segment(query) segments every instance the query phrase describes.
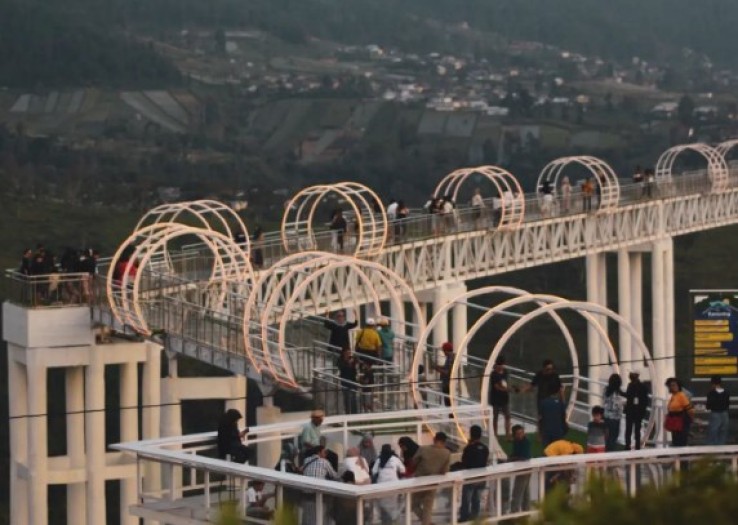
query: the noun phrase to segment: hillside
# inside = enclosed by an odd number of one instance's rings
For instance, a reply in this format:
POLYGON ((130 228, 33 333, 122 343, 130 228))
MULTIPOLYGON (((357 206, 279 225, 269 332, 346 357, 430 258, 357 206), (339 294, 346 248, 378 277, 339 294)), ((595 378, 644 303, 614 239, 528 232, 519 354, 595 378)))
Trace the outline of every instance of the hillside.
POLYGON ((151 87, 162 85, 170 86, 179 83, 179 75, 175 68, 147 46, 123 35, 95 25, 90 17, 72 13, 56 4, 43 4, 20 0, 0 0, 0 86, 7 87, 40 88, 72 86, 151 87))

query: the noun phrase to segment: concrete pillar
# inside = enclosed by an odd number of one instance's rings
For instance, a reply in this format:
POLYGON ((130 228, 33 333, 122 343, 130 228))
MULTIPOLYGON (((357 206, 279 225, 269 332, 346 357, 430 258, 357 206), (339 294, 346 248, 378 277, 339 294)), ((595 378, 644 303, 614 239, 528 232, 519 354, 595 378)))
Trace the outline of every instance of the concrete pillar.
MULTIPOLYGON (((631 319, 631 323, 642 339, 644 339, 643 319, 642 282, 642 254, 638 252, 634 253, 630 253, 630 261, 631 305, 630 309, 631 319)), ((639 360, 631 365, 634 367, 642 368, 642 361, 639 360)), ((634 357, 633 353, 635 350, 635 343, 631 340, 631 358, 634 357)))
MULTIPOLYGON (((607 307, 606 284, 607 275, 605 254, 598 253, 586 255, 586 271, 587 301, 607 307)), ((588 324, 587 330, 588 352, 588 377, 594 380, 606 380, 609 370, 607 366, 608 356, 605 343, 594 326, 588 324)), ((591 399, 599 401, 602 388, 598 385, 590 383, 589 390, 591 396, 596 396, 591 399)), ((594 315, 596 321, 607 330, 607 317, 594 315)))
MULTIPOLYGON (((631 278, 630 255, 626 249, 620 249, 618 252, 618 299, 619 313, 627 322, 632 322, 631 307, 632 309, 632 287, 631 278)), ((621 375, 625 376, 628 370, 632 369, 632 362, 631 335, 623 326, 619 326, 619 362, 621 366, 621 375)))
POLYGON ((657 373, 657 378, 652 378, 654 391, 658 394, 665 394, 664 381, 668 376, 666 367, 664 367, 664 360, 667 354, 665 331, 666 327, 666 306, 664 253, 660 241, 656 241, 653 245, 651 260, 652 286, 652 352, 657 373))
MULTIPOLYGON (((65 391, 67 416, 66 421, 67 453, 72 468, 84 468, 86 459, 85 448, 84 384, 84 369, 80 366, 68 368, 65 373, 65 391)), ((74 483, 67 486, 67 523, 77 523, 82 524, 86 523, 86 483, 74 483)))
MULTIPOLYGON (((120 438, 122 442, 138 440, 138 365, 134 362, 130 362, 120 365, 120 404, 122 408, 120 415, 120 438)), ((128 512, 129 507, 136 504, 137 496, 137 483, 135 478, 126 478, 121 480, 120 487, 120 512, 122 525, 137 525, 139 520, 128 512)))
MULTIPOLYGON (((432 334, 432 344, 440 349, 442 344, 449 340, 449 329, 447 316, 436 325, 436 326, 432 334)), ((446 286, 439 286, 433 290, 433 302, 432 307, 434 316, 440 311, 442 307, 446 305, 451 299, 447 293, 448 289, 446 286)), ((440 350, 438 351, 439 355, 441 355, 440 350)), ((436 356, 437 360, 440 356, 436 356)))
MULTIPOLYGON (((271 440, 258 444, 258 452, 257 456, 258 462, 257 466, 271 469, 275 467, 281 456, 281 449, 279 440, 271 440)), ((280 422, 281 411, 278 407, 272 406, 261 406, 256 409, 257 424, 260 426, 280 422)))
POLYGON ((10 479, 10 525, 27 525, 30 521, 29 511, 30 509, 28 480, 20 475, 19 465, 28 465, 28 418, 26 417, 29 413, 28 402, 28 384, 25 367, 15 360, 16 351, 12 350, 8 343, 8 391, 13 395, 9 395, 10 479))
MULTIPOLYGON (((161 363, 160 358, 161 348, 151 343, 147 349, 147 355, 142 374, 142 398, 143 404, 142 415, 143 439, 151 439, 160 437, 160 410, 159 406, 161 401, 161 363)), ((161 471, 160 467, 150 462, 146 462, 144 470, 144 490, 161 490, 161 471)))
POLYGON ((105 369, 102 353, 93 351, 90 354, 90 361, 85 371, 85 435, 87 462, 87 513, 88 523, 106 523, 105 478, 106 451, 105 440, 105 388, 104 377, 105 369))
MULTIPOLYGON (((226 410, 233 408, 237 409, 245 418, 246 412, 246 380, 245 376, 235 376, 230 379, 230 399, 226 399, 225 406, 226 410)), ((244 426, 246 426, 246 422, 245 420, 240 423, 244 426)))
POLYGON ((673 238, 670 237, 663 241, 664 250, 663 254, 664 260, 665 311, 664 327, 666 352, 669 357, 663 361, 664 373, 667 376, 676 376, 676 358, 675 331, 675 305, 674 290, 675 284, 673 238))
POLYGON ((28 388, 28 465, 30 486, 29 487, 29 525, 42 525, 48 523, 48 501, 47 497, 48 477, 48 454, 47 441, 48 437, 47 412, 47 368, 39 362, 38 355, 28 358, 27 368, 28 388))

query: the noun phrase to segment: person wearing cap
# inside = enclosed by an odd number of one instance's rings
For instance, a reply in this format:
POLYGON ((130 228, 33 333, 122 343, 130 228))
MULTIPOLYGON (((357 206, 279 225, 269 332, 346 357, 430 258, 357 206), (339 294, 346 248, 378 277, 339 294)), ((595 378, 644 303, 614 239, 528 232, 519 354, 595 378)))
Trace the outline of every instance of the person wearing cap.
POLYGON ((642 422, 645 417, 648 404, 648 389, 640 380, 640 373, 637 369, 629 372, 629 383, 625 393, 626 401, 624 412, 626 420, 625 433, 625 450, 630 450, 631 446, 631 438, 635 436, 635 449, 640 451, 641 445, 641 426, 642 422))
POLYGON ((389 321, 385 316, 379 319, 379 326, 380 328, 378 332, 382 342, 382 352, 380 357, 385 361, 392 363, 394 355, 394 343, 395 335, 390 325, 389 321))
POLYGON ((454 358, 453 347, 452 342, 444 342, 442 346, 442 350, 445 358, 444 365, 437 365, 434 367, 440 377, 442 394, 444 394, 444 402, 445 406, 450 407, 451 405, 450 394, 450 381, 454 358))
POLYGON ((219 423, 217 435, 217 446, 218 454, 221 459, 229 459, 234 462, 239 463, 245 463, 249 457, 249 450, 242 442, 249 429, 238 430, 237 422, 243 418, 242 414, 236 409, 231 408, 226 411, 221 418, 219 423))
MULTIPOLYGON (((435 434, 432 445, 420 447, 413 458, 412 462, 415 470, 415 477, 419 477, 445 474, 449 471, 450 461, 450 452, 446 446, 447 437, 445 433, 439 432, 435 434)), ((416 493, 412 495, 412 504, 413 510, 421 521, 422 525, 430 525, 436 490, 429 490, 416 493)))
POLYGON ((304 454, 305 453, 320 445, 321 432, 320 427, 325 416, 324 410, 318 409, 311 411, 310 421, 303 426, 300 438, 301 447, 304 454))
POLYGON ((707 395, 706 402, 706 407, 710 412, 707 441, 707 445, 725 445, 727 441, 729 418, 730 394, 722 385, 722 379, 718 376, 711 377, 711 388, 707 395))
POLYGON ((369 357, 376 359, 381 358, 382 346, 382 340, 376 328, 376 323, 374 318, 370 317, 366 319, 365 327, 360 330, 356 336, 356 351, 359 356, 364 358, 369 357))

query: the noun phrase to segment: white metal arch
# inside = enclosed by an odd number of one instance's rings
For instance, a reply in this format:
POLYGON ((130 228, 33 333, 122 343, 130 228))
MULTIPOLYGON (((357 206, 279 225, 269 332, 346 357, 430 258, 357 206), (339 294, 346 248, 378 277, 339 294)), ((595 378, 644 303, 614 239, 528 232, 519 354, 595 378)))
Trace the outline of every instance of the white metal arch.
POLYGON ((221 311, 228 294, 235 293, 247 296, 253 277, 248 255, 230 237, 215 231, 174 223, 156 223, 142 228, 131 234, 119 247, 111 262, 106 281, 107 293, 112 312, 119 321, 146 335, 152 334, 140 301, 148 299, 151 293, 158 299, 167 294, 175 297, 179 294, 194 291, 199 305, 215 311, 221 311), (167 244, 173 240, 185 236, 195 236, 213 255, 213 268, 207 281, 200 283, 193 282, 180 278, 169 263, 170 259, 167 254, 167 244), (124 272, 119 281, 115 279, 118 263, 122 261, 125 254, 129 254, 128 259, 136 264, 135 276, 124 272))
POLYGON ((304 315, 304 306, 307 295, 316 309, 323 309, 330 303, 327 299, 330 294, 343 293, 341 304, 348 305, 372 304, 377 312, 381 311, 382 297, 389 297, 390 304, 399 315, 402 328, 407 329, 408 325, 404 320, 404 310, 405 300, 410 303, 420 323, 419 330, 423 329, 425 324, 420 312, 420 307, 411 288, 396 274, 380 264, 350 257, 328 254, 324 257, 318 258, 291 267, 265 301, 261 321, 262 350, 265 356, 265 363, 277 381, 292 387, 297 385, 286 350, 286 334, 287 324, 295 314, 304 315), (270 326, 269 317, 279 308, 279 321, 275 327, 277 338, 275 346, 270 344, 270 326), (283 293, 281 288, 290 286, 290 293, 283 293), (279 356, 270 355, 274 350, 273 346, 277 349, 279 356), (296 282, 292 279, 296 274, 300 277, 296 282))
POLYGON ((724 155, 729 149, 724 152, 703 143, 695 143, 683 145, 675 146, 665 151, 658 159, 655 170, 655 176, 657 180, 662 179, 668 181, 672 181, 674 163, 681 153, 690 151, 700 154, 707 162, 707 174, 710 181, 712 191, 720 191, 728 188, 729 178, 729 172, 727 163, 724 155))
MULTIPOLYGON (((489 390, 489 378, 494 362, 502 351, 510 338, 529 322, 542 315, 561 310, 570 310, 579 313, 597 330, 601 337, 607 338, 607 332, 591 315, 605 316, 624 327, 640 351, 639 359, 645 361, 651 380, 658 382, 664 379, 657 376, 650 352, 636 329, 623 317, 607 308, 597 304, 579 301, 570 301, 563 299, 540 307, 522 316, 507 330, 497 342, 493 349, 484 372, 481 392, 482 404, 487 399, 489 390)), ((655 411, 651 410, 649 422, 642 430, 644 436, 648 436, 655 426, 655 411)), ((510 306, 526 300, 539 300, 541 296, 533 295, 528 298, 524 297, 513 299, 507 302, 510 306)), ((610 346, 610 359, 615 368, 619 373, 619 364, 612 348, 610 346)))
POLYGON ((555 194, 559 192, 559 181, 560 177, 567 167, 574 164, 584 167, 594 178, 600 189, 600 199, 598 211, 608 211, 617 208, 620 197, 620 187, 618 178, 611 166, 599 158, 591 156, 570 156, 553 160, 543 168, 538 178, 536 190, 539 200, 543 197, 539 188, 543 185, 544 181, 550 183, 555 194))
POLYGON ((294 250, 290 239, 296 239, 296 249, 301 250, 313 250, 318 246, 313 226, 316 211, 327 194, 335 193, 345 200, 351 208, 356 219, 357 231, 357 239, 354 256, 371 256, 380 252, 386 243, 388 224, 385 210, 377 194, 366 186, 353 182, 343 182, 335 184, 311 186, 300 191, 287 203, 281 226, 281 235, 284 248, 289 252, 294 250), (374 209, 375 204, 379 206, 380 211, 375 214, 374 209))
MULTIPOLYGON (((439 321, 446 319, 447 314, 454 305, 459 302, 465 303, 472 298, 490 294, 501 294, 514 296, 513 298, 488 309, 464 334, 460 341, 455 341, 457 351, 452 367, 450 387, 450 402, 455 412, 457 405, 456 393, 458 389, 457 381, 461 364, 469 343, 483 325, 495 315, 503 313, 511 307, 531 303, 540 307, 551 302, 566 301, 561 297, 549 295, 533 295, 524 290, 501 286, 490 286, 466 292, 446 305, 432 318, 419 338, 411 376, 412 393, 416 405, 422 406, 422 395, 418 388, 417 377, 413 377, 412 372, 417 374, 418 366, 422 362, 428 338, 439 321)), ((551 317, 560 329, 568 347, 574 373, 571 392, 566 411, 568 418, 573 411, 579 387, 579 355, 570 330, 556 312, 552 312, 551 317)), ((611 358, 616 361, 615 351, 605 331, 588 313, 582 314, 587 321, 594 325, 611 358)), ((466 440, 465 430, 457 424, 457 433, 466 440)), ((485 396, 481 401, 485 406, 487 402, 488 390, 481 395, 485 396)), ((481 383, 489 379, 486 371, 481 383)))
POLYGON ((249 234, 245 224, 237 212, 227 205, 218 201, 204 199, 200 200, 163 204, 150 210, 140 218, 134 230, 138 230, 148 225, 166 223, 184 223, 182 218, 190 216, 205 229, 219 232, 233 239, 240 235, 244 237, 245 245, 241 244, 243 249, 248 253, 249 241, 249 234))
POLYGON ((494 185, 501 203, 501 212, 498 227, 502 229, 514 229, 520 226, 524 220, 525 210, 525 202, 523 190, 517 179, 508 171, 497 166, 490 165, 478 167, 458 169, 446 175, 437 185, 433 195, 437 198, 449 196, 456 202, 460 189, 472 174, 481 174, 494 185))

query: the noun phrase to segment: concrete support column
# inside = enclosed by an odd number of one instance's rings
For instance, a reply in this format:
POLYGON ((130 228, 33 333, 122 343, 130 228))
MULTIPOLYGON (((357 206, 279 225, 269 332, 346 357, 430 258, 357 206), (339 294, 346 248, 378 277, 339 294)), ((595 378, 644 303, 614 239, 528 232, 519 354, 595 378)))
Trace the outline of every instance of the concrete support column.
POLYGON ((666 350, 669 357, 663 362, 665 376, 676 376, 676 355, 675 332, 675 305, 674 290, 675 286, 674 265, 674 257, 673 238, 669 237, 667 240, 663 241, 664 251, 663 255, 664 259, 665 310, 665 314, 664 325, 666 350))
MULTIPOLYGON (((586 255, 586 269, 587 301, 607 307, 606 281, 607 277, 606 266, 606 257, 604 253, 586 255)), ((594 380, 606 380, 610 370, 605 366, 608 361, 608 356, 604 342, 594 326, 588 324, 587 332, 588 350, 588 377, 594 380)), ((590 396, 597 395, 591 401, 598 400, 602 388, 598 385, 590 384, 589 388, 590 396)), ((607 331, 607 317, 594 315, 596 321, 607 331)))
MULTIPOLYGON (((233 408, 237 409, 245 418, 246 412, 246 380, 245 376, 235 376, 230 379, 230 399, 226 399, 225 406, 226 410, 233 408)), ((241 423, 246 427, 246 422, 245 420, 241 423)))
MULTIPOLYGON (((642 339, 644 339, 643 319, 642 280, 642 253, 630 253, 630 263, 631 303, 630 311, 631 317, 631 323, 642 339)), ((635 344, 633 340, 631 343, 631 358, 635 344)), ((642 362, 633 363, 633 366, 642 367, 642 362)))
POLYGON ((667 356, 666 321, 666 291, 664 254, 661 240, 653 244, 651 261, 652 299, 652 351, 657 377, 652 379, 654 390, 659 394, 665 394, 663 383, 668 374, 664 361, 667 356))
POLYGON ((12 350, 9 343, 8 353, 8 381, 9 401, 10 459, 10 525, 27 525, 30 521, 29 511, 30 509, 28 480, 20 475, 20 465, 28 465, 28 418, 26 417, 29 413, 28 402, 28 384, 25 367, 15 360, 16 351, 12 350))
MULTIPOLYGON (((432 336, 432 344, 439 349, 436 357, 436 361, 442 358, 442 353, 440 352, 440 348, 444 342, 449 341, 449 331, 448 318, 446 317, 439 322, 433 331, 432 336)), ((439 286, 433 290, 433 302, 432 307, 434 316, 440 311, 442 307, 446 305, 451 299, 448 293, 448 287, 444 286, 439 286)))
MULTIPOLYGON (((277 463, 281 456, 281 449, 279 440, 270 440, 258 444, 258 452, 257 456, 258 462, 257 466, 272 469, 277 463)), ((270 424, 280 422, 281 411, 278 407, 272 406, 260 406, 256 410, 257 425, 261 426, 270 424)))
MULTIPOLYGON (((67 415, 66 422, 67 453, 72 468, 84 468, 86 457, 85 453, 84 384, 84 370, 82 366, 68 368, 65 373, 65 390, 67 415)), ((77 523, 82 524, 86 523, 86 487, 84 483, 74 483, 67 486, 67 523, 77 523)))
MULTIPOLYGON (((631 312, 632 304, 632 287, 631 278, 630 255, 626 249, 622 249, 618 251, 618 298, 619 314, 627 321, 632 323, 632 316, 631 312)), ((621 374, 624 378, 628 370, 632 369, 632 343, 630 334, 623 326, 619 326, 619 362, 621 366, 621 374)))
POLYGON ((105 368, 101 353, 92 351, 90 355, 90 362, 85 371, 85 435, 87 462, 87 513, 88 523, 105 523, 106 517, 105 484, 105 466, 106 462, 105 451, 105 387, 104 378, 105 368))
MULTIPOLYGON (((142 374, 142 399, 144 407, 142 411, 142 430, 144 439, 151 439, 160 437, 160 426, 161 378, 161 348, 152 344, 147 348, 147 355, 142 374)), ((144 490, 161 490, 161 467, 150 462, 146 462, 144 470, 144 490)))
MULTIPOLYGON (((138 440, 138 384, 138 365, 134 361, 120 365, 120 404, 122 408, 120 416, 120 437, 122 442, 138 440)), ((139 520, 128 512, 130 506, 135 505, 137 498, 137 483, 135 478, 121 479, 120 509, 122 525, 137 525, 139 520)))
POLYGON ((29 525, 43 525, 48 523, 48 500, 47 496, 48 478, 48 451, 47 442, 48 436, 47 411, 47 368, 41 363, 36 362, 36 359, 30 358, 27 364, 28 410, 28 449, 29 491, 29 525))

